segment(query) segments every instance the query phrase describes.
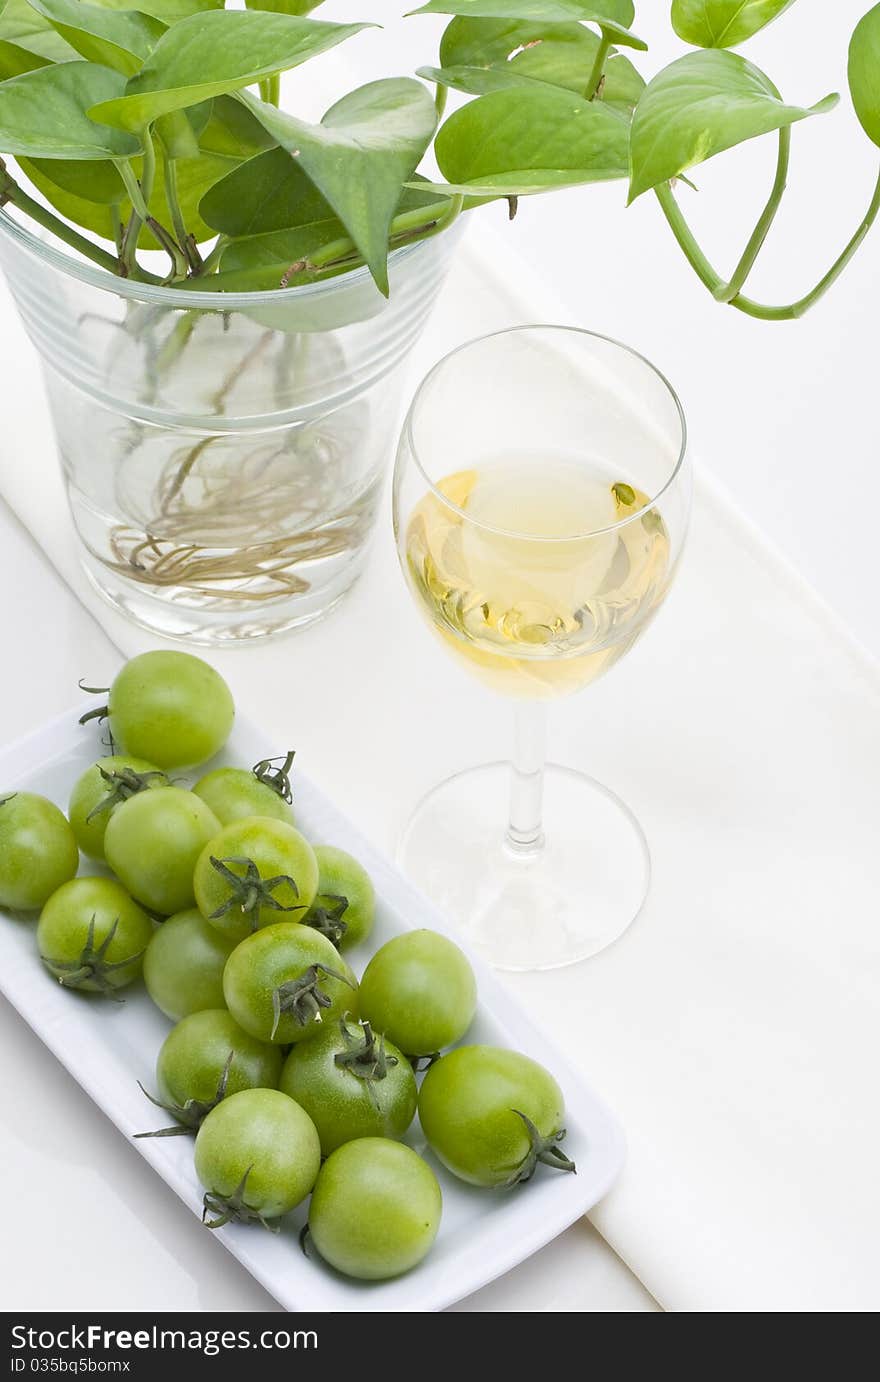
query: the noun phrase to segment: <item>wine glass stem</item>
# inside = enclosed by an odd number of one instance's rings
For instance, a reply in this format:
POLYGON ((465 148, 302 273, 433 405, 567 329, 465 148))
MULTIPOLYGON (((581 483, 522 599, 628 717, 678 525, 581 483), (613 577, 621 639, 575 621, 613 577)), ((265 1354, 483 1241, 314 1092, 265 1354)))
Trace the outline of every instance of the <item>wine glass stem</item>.
POLYGON ((511 766, 509 823, 506 838, 507 847, 521 857, 538 853, 543 847, 543 792, 546 751, 547 710, 545 703, 538 701, 523 701, 516 704, 515 717, 514 751, 511 766))

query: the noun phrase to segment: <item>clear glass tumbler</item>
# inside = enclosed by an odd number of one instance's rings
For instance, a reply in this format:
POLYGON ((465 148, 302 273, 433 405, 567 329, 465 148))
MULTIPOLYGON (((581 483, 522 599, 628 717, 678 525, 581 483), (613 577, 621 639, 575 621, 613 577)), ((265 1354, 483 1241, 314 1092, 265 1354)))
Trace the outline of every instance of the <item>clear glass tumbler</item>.
POLYGON ((347 592, 363 568, 399 421, 402 366, 432 307, 458 238, 456 230, 398 249, 389 257, 390 299, 383 298, 364 268, 308 285, 266 292, 217 294, 123 280, 37 237, 6 208, 0 211, 0 261, 21 316, 41 359, 72 517, 82 544, 82 561, 93 584, 112 605, 155 632, 207 645, 248 640, 303 625, 325 614, 347 592))
POLYGON ((401 842, 400 863, 497 967, 518 970, 559 967, 592 956, 618 937, 642 909, 651 871, 645 835, 629 809, 608 789, 569 767, 545 764, 546 701, 583 689, 626 654, 659 609, 674 577, 688 522, 691 488, 683 410, 669 383, 645 358, 615 341, 581 330, 528 325, 467 343, 436 365, 420 386, 403 427, 394 479, 394 520, 400 558, 411 592, 436 633, 472 672, 516 703, 513 763, 491 763, 459 773, 430 792, 417 809, 401 842))

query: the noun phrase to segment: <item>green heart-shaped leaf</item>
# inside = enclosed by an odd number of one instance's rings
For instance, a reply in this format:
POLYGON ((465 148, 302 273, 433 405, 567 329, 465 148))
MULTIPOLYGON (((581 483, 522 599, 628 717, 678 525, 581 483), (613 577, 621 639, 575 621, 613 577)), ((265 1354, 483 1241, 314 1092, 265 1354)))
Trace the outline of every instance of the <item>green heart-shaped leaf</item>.
POLYGON ((602 3, 592 3, 588 0, 429 0, 426 4, 410 14, 438 13, 471 18, 505 19, 548 24, 552 23, 591 22, 597 24, 611 36, 617 44, 645 50, 648 45, 629 30, 634 16, 634 6, 626 0, 606 0, 602 3))
POLYGON ((78 54, 53 28, 46 19, 28 4, 26 0, 7 0, 6 6, 0 6, 0 39, 13 43, 20 48, 38 55, 51 62, 65 62, 76 58, 78 54))
POLYGON ((19 166, 42 195, 66 220, 110 242, 114 239, 115 223, 111 208, 115 203, 120 209, 125 197, 125 189, 112 163, 98 164, 19 158, 19 166), (92 195, 97 190, 110 192, 110 186, 102 182, 101 188, 91 180, 90 172, 99 168, 115 175, 116 183, 113 192, 119 191, 119 198, 112 202, 92 195), (75 181, 86 195, 80 195, 69 187, 60 186, 51 175, 62 167, 77 171, 75 181))
MULTIPOLYGON (((593 31, 577 23, 545 24, 503 20, 453 18, 441 39, 440 56, 446 84, 477 94, 501 88, 499 78, 531 78, 583 94, 598 51, 600 39, 593 31), (479 89, 474 69, 498 74, 479 89), (450 70, 456 75, 454 80, 449 78, 450 70)), ((605 103, 627 111, 634 107, 646 83, 626 56, 612 51, 605 65, 605 84, 602 97, 605 103)))
POLYGON ((89 118, 86 111, 100 101, 106 101, 125 87, 124 77, 108 68, 82 61, 71 61, 55 66, 43 67, 0 84, 0 147, 6 153, 28 157, 91 160, 128 158, 140 152, 140 142, 128 133, 102 125, 89 118))
POLYGON ((164 34, 141 71, 131 78, 122 97, 100 104, 90 113, 95 120, 133 131, 141 130, 161 115, 250 85, 263 78, 288 70, 348 38, 368 24, 333 24, 285 15, 247 11, 213 11, 183 19, 164 34))
POLYGON ((216 230, 230 237, 255 236, 328 219, 335 219, 332 209, 301 167, 286 149, 276 147, 240 165, 212 188, 200 208, 204 220, 216 230))
POLYGON ((224 95, 213 100, 211 116, 199 140, 200 146, 203 150, 243 162, 276 145, 274 140, 241 101, 233 96, 224 95))
POLYGON ((411 78, 374 81, 346 95, 326 112, 319 126, 306 124, 246 94, 241 97, 275 140, 292 155, 332 208, 366 262, 381 292, 387 293, 388 230, 404 185, 412 176, 434 133, 436 118, 434 104, 426 88, 411 78))
POLYGON ((599 101, 587 101, 563 90, 536 83, 530 88, 520 87, 485 95, 459 109, 446 121, 435 139, 435 153, 442 173, 457 190, 464 189, 475 195, 526 195, 546 189, 625 177, 628 171, 628 126, 623 116, 599 101))
POLYGON ((0 82, 49 64, 49 60, 5 40, 0 40, 0 82))
POLYGON ((875 5, 861 20, 853 33, 849 49, 848 76, 850 90, 855 110, 862 127, 874 144, 880 146, 880 5, 875 5))
POLYGON ((730 48, 739 45, 779 16, 793 4, 795 0, 673 0, 671 17, 673 26, 678 36, 688 43, 703 48, 730 48))
POLYGON ((149 55, 166 29, 161 22, 142 13, 108 9, 80 0, 28 0, 31 4, 74 49, 90 62, 100 63, 129 75, 135 74, 149 55))
MULTIPOLYGON (((73 199, 105 207, 122 204, 126 199, 125 185, 115 165, 109 161, 100 163, 58 160, 54 159, 22 159, 19 164, 49 200, 53 200, 53 193, 61 192, 73 199), (52 190, 45 192, 44 183, 52 190)), ((66 215, 70 214, 56 201, 52 201, 66 215)), ((71 219, 80 220, 75 215, 71 219)))
POLYGON ((126 11, 134 9, 161 21, 169 26, 184 18, 197 14, 224 8, 224 0, 93 0, 106 9, 126 11))
POLYGON ((833 108, 839 97, 831 95, 809 108, 785 104, 766 75, 739 55, 725 50, 705 50, 684 55, 659 73, 645 89, 636 108, 631 131, 631 171, 630 202, 644 192, 735 145, 833 108))
POLYGON ((246 5, 248 9, 260 10, 278 13, 301 16, 309 13, 320 4, 323 0, 246 0, 246 5))

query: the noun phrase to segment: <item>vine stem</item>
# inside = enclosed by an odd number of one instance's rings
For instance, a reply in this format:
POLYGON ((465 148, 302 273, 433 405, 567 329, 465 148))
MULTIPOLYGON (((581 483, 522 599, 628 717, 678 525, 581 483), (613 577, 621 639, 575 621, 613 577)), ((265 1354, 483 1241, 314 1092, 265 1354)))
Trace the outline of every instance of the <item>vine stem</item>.
POLYGON ((604 72, 605 64, 611 45, 611 37, 603 28, 600 42, 589 78, 587 82, 585 94, 587 99, 591 101, 597 97, 604 72))
MULTIPOLYGON (((782 305, 763 304, 738 293, 727 303, 746 315, 762 320, 793 320, 801 317, 817 302, 839 277, 856 253, 880 212, 880 172, 877 179, 869 207, 852 237, 828 271, 808 293, 793 303, 782 305)), ((699 246, 668 184, 667 182, 654 190, 670 227, 691 266, 705 286, 724 302, 725 281, 716 271, 699 246)))
POLYGON ((116 164, 132 205, 132 212, 123 239, 120 260, 126 275, 139 275, 139 269, 136 258, 137 247, 140 230, 149 217, 149 203, 152 193, 155 174, 155 148, 149 131, 145 129, 142 174, 139 182, 135 175, 130 160, 119 160, 116 164))
POLYGON ((179 246, 183 250, 187 243, 187 230, 179 200, 176 161, 166 152, 164 163, 164 187, 166 199, 171 216, 173 230, 179 246))
POLYGON ((791 127, 782 127, 779 132, 777 165, 774 182, 770 195, 740 260, 727 284, 713 294, 719 302, 728 303, 740 293, 761 250, 774 220, 786 188, 790 156, 791 138, 791 127))
POLYGON ((118 262, 115 257, 82 235, 57 217, 49 210, 31 198, 12 178, 2 160, 0 160, 0 204, 10 203, 61 240, 96 264, 114 274, 118 271, 118 262))

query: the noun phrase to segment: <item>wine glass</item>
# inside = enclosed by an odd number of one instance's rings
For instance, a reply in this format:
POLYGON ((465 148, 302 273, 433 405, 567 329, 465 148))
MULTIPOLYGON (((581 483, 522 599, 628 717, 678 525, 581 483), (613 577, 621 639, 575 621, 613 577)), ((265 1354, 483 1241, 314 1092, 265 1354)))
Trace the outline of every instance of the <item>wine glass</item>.
POLYGON ((615 341, 583 330, 537 324, 498 332, 464 344, 434 366, 414 396, 401 436, 393 485, 394 524, 401 564, 416 602, 445 644, 477 676, 515 702, 515 736, 512 763, 489 763, 460 772, 435 788, 420 802, 400 842, 400 864, 496 967, 515 971, 552 968, 580 961, 612 943, 638 915, 647 893, 651 866, 645 836, 632 813, 612 792, 573 768, 545 763, 546 701, 581 690, 623 657, 656 613, 670 587, 687 528, 691 488, 684 415, 671 385, 644 357, 615 341))

